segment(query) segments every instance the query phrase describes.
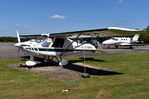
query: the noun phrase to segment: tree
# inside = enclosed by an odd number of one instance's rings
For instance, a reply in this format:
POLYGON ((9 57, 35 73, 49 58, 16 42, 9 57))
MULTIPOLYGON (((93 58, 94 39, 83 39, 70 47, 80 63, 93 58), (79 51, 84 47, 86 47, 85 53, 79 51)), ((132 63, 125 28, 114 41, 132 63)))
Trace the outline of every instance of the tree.
POLYGON ((149 31, 149 27, 148 25, 145 29, 145 31, 149 31))

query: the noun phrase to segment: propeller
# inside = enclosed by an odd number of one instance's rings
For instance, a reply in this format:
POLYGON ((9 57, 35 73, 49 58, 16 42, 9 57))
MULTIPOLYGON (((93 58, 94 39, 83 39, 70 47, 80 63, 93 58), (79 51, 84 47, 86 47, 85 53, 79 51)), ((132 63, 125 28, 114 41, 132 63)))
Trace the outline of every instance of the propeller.
POLYGON ((16 47, 18 47, 17 57, 20 58, 19 56, 21 47, 21 42, 19 34, 19 31, 17 29, 16 31, 18 43, 15 44, 16 47))
POLYGON ((17 56, 19 59, 20 57, 20 53, 21 47, 18 47, 17 56))

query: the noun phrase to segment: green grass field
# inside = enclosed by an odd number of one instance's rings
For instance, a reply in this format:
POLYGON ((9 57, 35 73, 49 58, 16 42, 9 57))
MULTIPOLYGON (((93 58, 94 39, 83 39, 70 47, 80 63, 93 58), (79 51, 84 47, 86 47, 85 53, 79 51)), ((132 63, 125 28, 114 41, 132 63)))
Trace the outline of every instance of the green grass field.
MULTIPOLYGON (((53 79, 39 75, 34 73, 21 71, 11 67, 8 67, 8 64, 12 64, 17 63, 20 61, 16 59, 1 59, 0 62, 0 99, 22 99, 20 98, 30 99, 34 98, 37 99, 41 99, 45 98, 50 99, 148 99, 149 97, 149 53, 140 53, 138 54, 130 54, 118 55, 102 56, 90 57, 97 61, 86 61, 86 64, 88 64, 102 68, 109 68, 113 70, 115 72, 121 73, 123 74, 115 75, 102 75, 92 76, 91 78, 85 79, 81 79, 71 84, 71 89, 68 93, 63 93, 62 90, 64 87, 68 86, 69 82, 64 82, 53 79)), ((77 60, 80 58, 66 58, 69 60, 77 60)))

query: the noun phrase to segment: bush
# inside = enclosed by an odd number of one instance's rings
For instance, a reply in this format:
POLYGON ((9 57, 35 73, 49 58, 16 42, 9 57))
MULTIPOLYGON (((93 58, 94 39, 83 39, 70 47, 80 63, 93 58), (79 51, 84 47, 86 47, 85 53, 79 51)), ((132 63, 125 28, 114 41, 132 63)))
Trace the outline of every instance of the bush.
POLYGON ((149 33, 145 33, 140 35, 140 39, 139 40, 144 42, 145 43, 149 44, 149 33))
POLYGON ((15 37, 0 37, 0 42, 17 42, 17 38, 15 37))

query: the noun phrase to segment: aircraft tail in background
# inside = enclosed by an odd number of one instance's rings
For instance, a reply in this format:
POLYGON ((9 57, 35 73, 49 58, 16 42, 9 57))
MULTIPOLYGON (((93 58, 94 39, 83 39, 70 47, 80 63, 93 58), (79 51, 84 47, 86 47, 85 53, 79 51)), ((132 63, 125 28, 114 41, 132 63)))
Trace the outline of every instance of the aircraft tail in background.
POLYGON ((137 34, 132 38, 132 42, 138 42, 139 36, 141 35, 137 34))

